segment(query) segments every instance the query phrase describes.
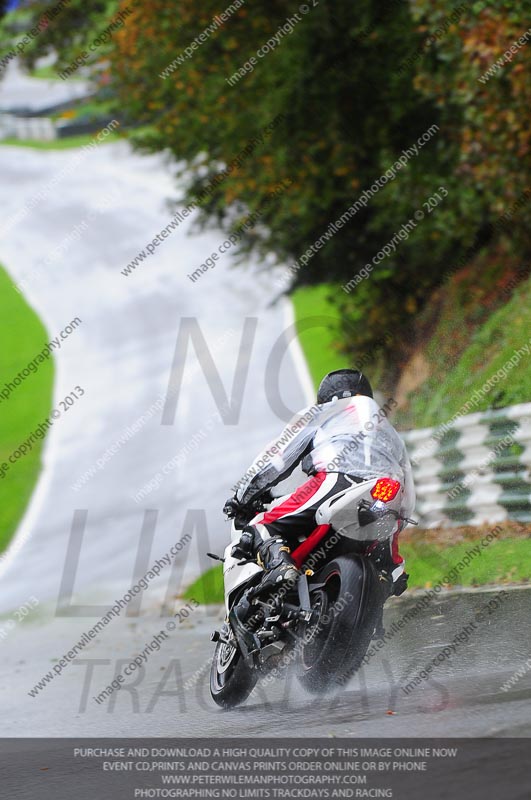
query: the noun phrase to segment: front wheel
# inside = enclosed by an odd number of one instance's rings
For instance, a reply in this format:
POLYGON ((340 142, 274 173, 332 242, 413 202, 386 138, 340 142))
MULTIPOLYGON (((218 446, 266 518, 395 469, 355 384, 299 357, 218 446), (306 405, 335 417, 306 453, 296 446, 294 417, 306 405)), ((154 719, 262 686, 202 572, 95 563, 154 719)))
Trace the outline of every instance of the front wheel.
POLYGON ((316 614, 316 620, 306 632, 300 658, 301 671, 297 677, 304 688, 313 693, 323 693, 342 684, 359 668, 369 646, 383 603, 382 593, 374 568, 366 559, 351 554, 338 557, 322 569, 317 576, 320 587, 310 592, 312 606, 316 614))
POLYGON ((257 670, 250 668, 245 662, 239 649, 231 643, 218 641, 213 658, 210 675, 210 687, 211 695, 216 704, 225 709, 232 708, 245 701, 252 691, 258 679, 257 670))

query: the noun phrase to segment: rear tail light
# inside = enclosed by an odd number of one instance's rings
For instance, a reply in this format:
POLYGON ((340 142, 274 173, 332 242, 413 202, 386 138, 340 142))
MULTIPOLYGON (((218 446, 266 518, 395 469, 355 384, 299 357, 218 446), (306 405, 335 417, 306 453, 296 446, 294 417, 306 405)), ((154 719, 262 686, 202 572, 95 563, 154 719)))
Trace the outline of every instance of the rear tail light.
POLYGON ((388 478, 383 478, 378 480, 371 491, 371 495, 375 500, 379 500, 383 502, 388 502, 394 499, 400 489, 400 483, 394 479, 388 478))

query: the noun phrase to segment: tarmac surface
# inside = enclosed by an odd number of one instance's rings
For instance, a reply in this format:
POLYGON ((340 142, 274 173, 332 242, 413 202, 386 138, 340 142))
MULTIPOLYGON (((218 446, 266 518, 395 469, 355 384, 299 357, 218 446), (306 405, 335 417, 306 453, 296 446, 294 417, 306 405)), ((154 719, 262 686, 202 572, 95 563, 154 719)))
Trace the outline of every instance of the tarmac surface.
MULTIPOLYGON (((79 385, 85 393, 54 420, 45 448, 43 473, 12 546, 0 565, 2 736, 329 736, 530 736, 531 671, 526 671, 507 692, 500 687, 525 664, 531 651, 528 590, 512 590, 499 608, 408 694, 402 687, 453 639, 493 593, 453 595, 432 603, 399 631, 342 692, 331 697, 311 698, 298 688, 295 675, 256 689, 245 705, 227 714, 218 710, 208 697, 209 634, 221 616, 220 608, 197 609, 173 630, 122 688, 101 704, 92 699, 165 628, 184 601, 175 599, 184 585, 211 564, 205 553, 223 549, 230 533, 219 509, 257 452, 280 431, 290 415, 309 401, 309 381, 297 345, 289 341, 292 321, 286 301, 274 302, 280 289, 257 260, 236 268, 230 250, 194 282, 187 277, 227 239, 215 226, 192 233, 195 214, 188 217, 127 277, 121 271, 169 224, 175 212, 175 168, 161 157, 135 155, 125 141, 74 151, 46 151, 0 146, 0 198, 2 205, 0 260, 44 321, 51 342, 74 320, 80 320, 55 353, 54 408, 79 385), (85 646, 82 653, 32 696, 28 693, 156 561, 163 566, 147 590, 85 646), (34 602, 36 608, 18 624, 17 609, 34 602), (173 567, 165 566, 165 555, 180 541, 173 567)), ((385 624, 396 622, 414 599, 390 602, 385 624)))

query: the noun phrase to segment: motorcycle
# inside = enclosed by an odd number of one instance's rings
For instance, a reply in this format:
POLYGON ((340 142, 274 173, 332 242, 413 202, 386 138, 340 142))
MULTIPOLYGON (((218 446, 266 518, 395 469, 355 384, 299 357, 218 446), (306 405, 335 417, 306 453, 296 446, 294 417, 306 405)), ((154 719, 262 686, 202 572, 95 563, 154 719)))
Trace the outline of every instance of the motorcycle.
POLYGON ((316 529, 292 551, 292 557, 300 572, 294 581, 285 581, 277 587, 262 587, 263 569, 254 561, 240 561, 231 555, 232 546, 239 540, 242 528, 258 513, 266 510, 267 505, 259 498, 232 522, 231 542, 225 550, 223 558, 209 554, 223 562, 226 619, 222 626, 210 636, 216 644, 210 675, 211 696, 217 705, 227 709, 237 706, 248 698, 260 677, 280 675, 289 666, 294 666, 299 683, 310 693, 320 694, 342 685, 358 670, 374 635, 383 636, 383 604, 392 591, 391 579, 378 570, 368 551, 370 544, 388 540, 397 529, 397 521, 416 523, 400 516, 403 488, 399 482, 387 477, 356 482, 354 478, 350 487, 332 498, 318 510, 316 529))

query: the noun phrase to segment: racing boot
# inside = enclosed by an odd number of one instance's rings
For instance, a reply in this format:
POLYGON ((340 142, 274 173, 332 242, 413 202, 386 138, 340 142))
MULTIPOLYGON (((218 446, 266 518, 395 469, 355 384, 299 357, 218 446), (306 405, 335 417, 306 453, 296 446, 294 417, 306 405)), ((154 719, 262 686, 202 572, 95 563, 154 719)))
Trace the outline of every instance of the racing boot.
POLYGON ((267 588, 271 588, 289 583, 295 584, 300 574, 291 556, 291 552, 284 539, 278 536, 269 539, 264 542, 258 547, 257 556, 257 563, 262 566, 266 573, 260 584, 260 590, 267 588))
POLYGON ((388 543, 378 542, 372 544, 369 549, 368 554, 376 567, 380 581, 384 584, 387 590, 387 596, 398 596, 407 590, 409 574, 405 572, 403 565, 403 559, 399 556, 400 560, 394 560, 388 543))

